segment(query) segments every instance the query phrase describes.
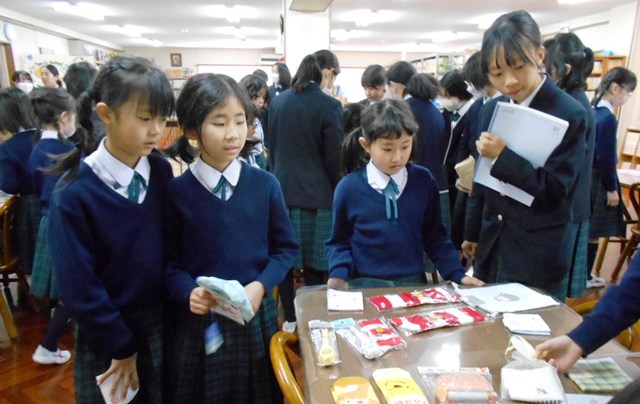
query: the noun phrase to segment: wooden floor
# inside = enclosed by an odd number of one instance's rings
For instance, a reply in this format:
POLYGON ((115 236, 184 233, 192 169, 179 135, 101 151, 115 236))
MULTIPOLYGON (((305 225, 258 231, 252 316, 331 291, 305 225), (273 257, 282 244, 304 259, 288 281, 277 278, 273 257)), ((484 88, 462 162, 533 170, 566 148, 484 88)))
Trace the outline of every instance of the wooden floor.
MULTIPOLYGON (((74 403, 73 359, 63 365, 40 365, 33 362, 31 356, 43 335, 48 324, 48 312, 35 313, 26 303, 15 308, 14 316, 20 336, 12 341, 8 339, 4 325, 0 323, 0 404, 38 404, 61 403, 74 403)), ((613 266, 619 253, 619 246, 613 245, 606 255, 602 273, 608 283, 613 266)), ((61 342, 61 347, 73 351, 73 334, 70 326, 68 331, 61 342)), ((582 300, 596 298, 600 296, 605 289, 589 289, 582 300)))

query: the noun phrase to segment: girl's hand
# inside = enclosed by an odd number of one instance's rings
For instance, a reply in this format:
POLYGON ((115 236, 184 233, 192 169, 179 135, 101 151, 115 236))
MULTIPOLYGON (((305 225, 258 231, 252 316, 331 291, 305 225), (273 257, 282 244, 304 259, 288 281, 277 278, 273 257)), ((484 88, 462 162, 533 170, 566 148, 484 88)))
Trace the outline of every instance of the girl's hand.
POLYGON ((463 285, 472 286, 484 286, 485 284, 486 283, 474 277, 468 276, 464 276, 461 281, 462 286, 463 285))
POLYGON ((202 287, 197 287, 192 290, 189 299, 190 309, 192 313, 200 315, 204 315, 208 313, 211 308, 216 304, 214 297, 202 287))
POLYGON ((100 385, 112 374, 114 374, 113 384, 110 392, 111 402, 119 402, 125 399, 128 389, 130 388, 136 390, 139 386, 139 381, 136 367, 137 353, 129 357, 122 360, 112 359, 111 364, 108 370, 97 379, 97 384, 100 385), (121 394, 119 398, 115 397, 119 385, 122 385, 121 394))
POLYGON ((506 146, 506 143, 499 137, 488 132, 483 132, 480 137, 476 142, 476 146, 480 156, 488 158, 493 159, 497 158, 499 156, 506 146))
POLYGON ((264 286, 261 282, 257 281, 253 281, 244 287, 252 307, 254 313, 257 313, 260 307, 266 291, 264 286))
POLYGON ((475 257, 478 243, 477 242, 473 242, 467 241, 465 240, 462 244, 461 248, 464 255, 466 259, 473 260, 475 257))
POLYGON ((612 207, 616 207, 618 206, 620 201, 618 192, 616 191, 607 191, 607 206, 612 207))
POLYGON ((468 194, 472 193, 471 192, 471 188, 467 188, 466 185, 465 187, 463 181, 459 178, 457 178, 456 181, 455 186, 458 190, 468 194))
POLYGON ((546 341, 536 347, 536 356, 540 359, 546 360, 560 372, 562 373, 566 373, 584 353, 581 347, 569 337, 565 335, 553 338, 546 341))
POLYGON ((330 289, 341 290, 347 290, 348 288, 348 282, 344 280, 337 278, 329 278, 327 283, 327 287, 330 289))

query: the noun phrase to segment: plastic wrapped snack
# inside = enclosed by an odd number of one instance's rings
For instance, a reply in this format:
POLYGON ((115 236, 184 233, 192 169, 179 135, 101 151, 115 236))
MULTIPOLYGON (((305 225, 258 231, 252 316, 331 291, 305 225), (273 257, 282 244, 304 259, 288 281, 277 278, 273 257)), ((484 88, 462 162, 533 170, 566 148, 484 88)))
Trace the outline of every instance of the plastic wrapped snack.
POLYGON ((331 321, 335 328, 336 333, 346 340, 355 350, 368 359, 374 359, 383 355, 386 351, 376 343, 374 339, 364 333, 358 326, 353 318, 347 318, 331 321))
POLYGON ((317 359, 316 363, 320 366, 330 366, 341 362, 339 355, 334 326, 329 322, 317 320, 310 320, 309 325, 311 339, 314 347, 314 351, 317 359))
POLYGON ((429 402, 419 386, 408 371, 398 368, 385 368, 375 370, 372 374, 373 379, 383 395, 388 404, 428 404, 429 402))
POLYGON ((369 298, 369 301, 378 312, 386 311, 393 309, 410 307, 427 304, 434 304, 460 302, 461 300, 460 296, 447 288, 443 287, 436 287, 418 291, 381 295, 369 298))
POLYGON ((392 349, 398 349, 406 347, 406 343, 394 330, 387 322, 384 318, 374 318, 376 319, 360 320, 357 323, 361 331, 370 338, 381 348, 386 352, 392 349))
POLYGON ((491 375, 488 368, 470 368, 448 369, 425 367, 419 367, 418 369, 425 383, 428 387, 427 391, 430 393, 430 401, 437 404, 444 404, 483 403, 492 404, 496 403, 497 395, 493 387, 491 375))
POLYGON ((400 330, 404 334, 408 336, 417 333, 439 328, 456 326, 486 322, 489 318, 474 308, 467 306, 462 306, 458 307, 451 307, 444 309, 439 309, 408 316, 396 317, 389 319, 390 323, 400 330))

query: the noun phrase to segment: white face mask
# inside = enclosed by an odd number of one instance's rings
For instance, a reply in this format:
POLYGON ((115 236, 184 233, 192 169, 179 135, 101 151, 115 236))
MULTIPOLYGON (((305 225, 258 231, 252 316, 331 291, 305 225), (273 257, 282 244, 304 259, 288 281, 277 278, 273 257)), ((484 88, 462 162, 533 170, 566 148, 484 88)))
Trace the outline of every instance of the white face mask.
POLYGON ((279 74, 274 73, 273 75, 272 73, 272 81, 274 85, 280 84, 279 83, 279 74))
POLYGON ((445 98, 440 98, 439 101, 442 106, 446 109, 451 112, 453 112, 459 108, 459 102, 457 99, 445 98))
POLYGON ((483 89, 480 90, 475 88, 475 87, 470 84, 467 84, 467 91, 472 95, 474 99, 477 99, 485 96, 486 95, 486 91, 483 89))
POLYGON ((16 82, 16 87, 28 94, 33 90, 33 83, 29 82, 18 82, 17 84, 16 82))

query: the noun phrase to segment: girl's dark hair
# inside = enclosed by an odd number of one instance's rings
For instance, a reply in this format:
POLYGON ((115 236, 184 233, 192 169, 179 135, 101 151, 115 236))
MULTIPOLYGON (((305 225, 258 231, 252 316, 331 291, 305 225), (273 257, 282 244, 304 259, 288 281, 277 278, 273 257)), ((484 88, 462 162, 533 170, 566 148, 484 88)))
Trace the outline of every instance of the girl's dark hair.
POLYGON ((417 73, 412 76, 406 86, 406 90, 411 96, 426 101, 434 100, 439 94, 439 84, 437 79, 432 75, 424 73, 417 73))
POLYGON ((383 66, 378 64, 374 64, 366 67, 361 77, 361 87, 369 87, 376 88, 382 86, 386 84, 386 72, 383 66))
POLYGON ((279 79, 279 85, 286 89, 290 88, 292 79, 291 74, 286 64, 281 62, 276 62, 274 65, 278 71, 279 79))
POLYGON ((354 129, 346 136, 342 146, 342 153, 343 169, 345 174, 355 170, 367 164, 369 160, 365 151, 359 143, 359 138, 364 137, 370 144, 381 138, 398 139, 405 133, 412 137, 415 144, 415 137, 412 136, 418 131, 418 125, 415 120, 409 105, 405 101, 386 99, 370 105, 363 110, 361 117, 361 126, 354 129))
POLYGON ((614 67, 605 74, 596 90, 594 98, 592 100, 592 106, 597 106, 603 96, 610 88, 613 83, 617 84, 621 87, 626 88, 631 92, 635 90, 637 83, 636 75, 629 69, 622 67, 614 67))
MULTIPOLYGON (((58 68, 54 65, 52 64, 48 64, 44 66, 54 77, 59 77, 60 75, 58 68)), ((58 86, 59 87, 63 87, 63 83, 61 79, 57 78, 59 79, 56 79, 56 83, 58 86)))
POLYGON ((78 99, 82 93, 91 88, 97 74, 97 70, 94 66, 87 62, 77 62, 70 65, 65 74, 64 79, 68 92, 75 98, 78 99))
POLYGON ((537 66, 536 53, 542 46, 541 34, 537 24, 528 12, 523 10, 519 10, 502 15, 495 20, 489 29, 485 31, 481 47, 482 57, 482 70, 484 74, 488 74, 489 67, 491 64, 491 57, 499 68, 498 57, 502 53, 508 66, 513 66, 517 59, 533 64, 537 66))
POLYGON ((310 82, 321 83, 322 79, 322 71, 314 55, 308 55, 303 58, 295 75, 292 80, 291 90, 295 93, 301 92, 307 89, 310 82))
POLYGON ((183 133, 165 153, 173 158, 179 157, 185 162, 189 164, 194 161, 197 153, 189 144, 186 134, 191 133, 200 135, 204 121, 211 111, 226 104, 230 98, 236 98, 244 108, 248 124, 253 122, 255 116, 255 108, 247 94, 233 78, 222 74, 204 73, 191 76, 184 85, 176 102, 176 113, 179 125, 182 129, 183 133))
MULTIPOLYGON (((128 101, 134 99, 140 104, 148 106, 151 115, 168 117, 172 115, 175 107, 175 101, 172 87, 164 72, 148 60, 141 57, 133 57, 117 56, 112 58, 104 65, 100 69, 91 90, 83 95, 79 101, 81 104, 80 108, 91 108, 93 103, 104 103, 112 110, 116 110, 128 101)), ((55 167, 53 172, 61 174, 68 170, 68 178, 72 179, 76 177, 79 166, 81 154, 85 151, 77 147, 59 160, 55 167)))
POLYGON ((65 90, 58 87, 41 87, 33 90, 30 95, 32 107, 38 124, 38 139, 41 134, 42 128, 48 125, 54 126, 58 132, 60 131, 59 124, 59 116, 64 112, 76 114, 76 100, 65 90))
POLYGON ((246 90, 248 95, 251 100, 259 96, 260 91, 264 91, 265 97, 265 105, 268 104, 269 98, 269 91, 268 86, 266 81, 259 76, 254 74, 251 74, 244 77, 240 80, 239 84, 242 88, 246 90))
POLYGON ((473 97, 471 93, 467 90, 467 84, 464 79, 462 72, 458 69, 446 72, 442 77, 440 81, 441 87, 445 94, 449 96, 455 97, 461 100, 469 100, 473 97))
POLYGON ((577 35, 573 33, 560 33, 553 38, 544 42, 544 46, 546 51, 544 63, 546 71, 549 73, 555 72, 555 76, 559 78, 557 85, 562 89, 568 92, 587 89, 587 79, 593 69, 595 57, 591 49, 585 47, 577 35), (570 67, 570 70, 567 69, 567 63, 570 67))
POLYGON ((21 131, 35 127, 33 111, 30 103, 29 96, 20 89, 11 87, 0 89, 0 131, 6 131, 14 134, 21 131))
POLYGON ((386 79, 387 83, 394 82, 407 86, 410 79, 416 74, 416 70, 413 65, 406 61, 399 61, 390 66, 386 74, 386 79))
POLYGON ((365 108, 362 104, 356 103, 349 103, 344 107, 343 118, 343 125, 344 133, 347 134, 357 127, 361 127, 361 116, 362 112, 365 108))
POLYGON ((268 76, 266 72, 264 70, 260 69, 256 69, 252 74, 257 76, 264 80, 265 82, 268 80, 268 76))
MULTIPOLYGON (((251 127, 255 128, 257 124, 257 118, 260 113, 260 109, 252 103, 249 110, 245 110, 246 116, 246 120, 248 129, 251 127)), ((250 139, 247 134, 247 138, 243 147, 239 154, 239 156, 249 161, 250 153, 254 146, 260 143, 260 141, 256 139, 250 139)))
POLYGON ((482 58, 481 51, 476 51, 468 58, 464 65, 462 69, 462 74, 465 80, 478 90, 482 90, 491 85, 487 75, 483 72, 481 58, 482 58))
POLYGON ((23 70, 18 70, 14 72, 12 76, 12 81, 15 82, 20 82, 21 77, 23 77, 27 79, 32 82, 33 81, 31 76, 27 71, 23 70))

